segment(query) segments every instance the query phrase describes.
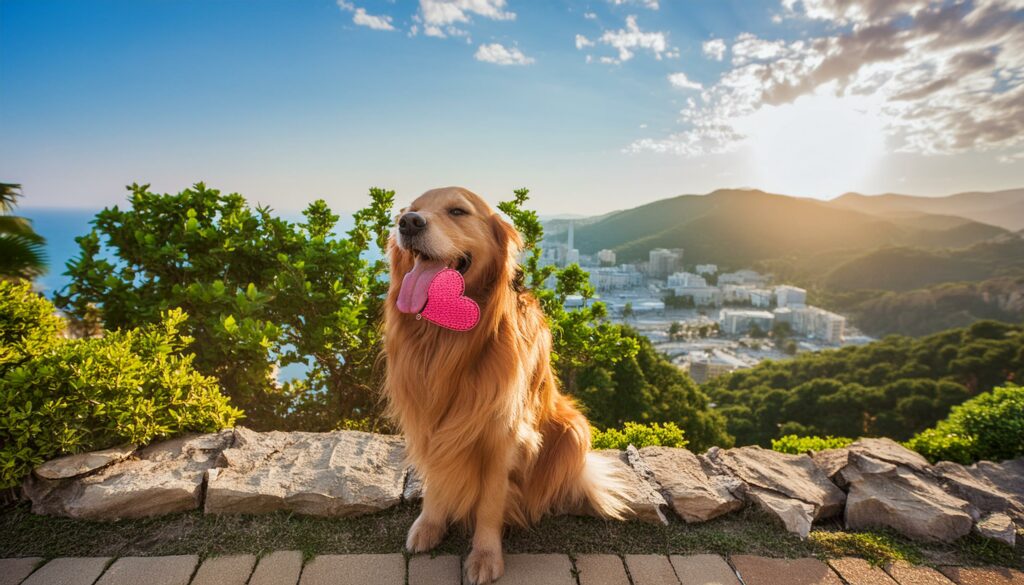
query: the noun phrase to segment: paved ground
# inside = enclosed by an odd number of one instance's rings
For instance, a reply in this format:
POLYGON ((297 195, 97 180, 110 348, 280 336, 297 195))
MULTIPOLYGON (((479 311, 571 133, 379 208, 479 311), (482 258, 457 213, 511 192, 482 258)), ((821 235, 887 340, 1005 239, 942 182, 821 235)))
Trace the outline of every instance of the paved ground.
MULTIPOLYGON (((257 559, 251 555, 213 557, 203 560, 193 555, 156 557, 90 558, 60 558, 46 562, 38 558, 0 559, 0 585, 218 585, 460 585, 461 581, 461 560, 454 556, 418 556, 408 559, 400 554, 321 555, 305 562, 298 551, 279 551, 257 559)), ((814 559, 776 559, 738 554, 727 559, 716 555, 671 556, 651 555, 581 555, 576 558, 555 554, 506 555, 506 572, 499 585, 1003 585, 1024 585, 1024 572, 999 568, 921 567, 901 564, 880 568, 853 557, 824 562, 814 559)))

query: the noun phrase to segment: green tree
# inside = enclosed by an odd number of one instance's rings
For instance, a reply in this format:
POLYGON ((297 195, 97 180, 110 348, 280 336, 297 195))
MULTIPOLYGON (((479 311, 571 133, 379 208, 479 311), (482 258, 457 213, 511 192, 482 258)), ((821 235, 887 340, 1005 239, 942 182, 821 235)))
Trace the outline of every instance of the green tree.
POLYGON ((682 324, 677 321, 673 321, 670 326, 668 332, 669 339, 672 341, 676 341, 682 336, 683 328, 682 324))
POLYGON ((630 320, 634 315, 634 310, 633 306, 631 302, 625 302, 622 313, 623 318, 624 322, 630 320))
POLYGON ((45 253, 45 239, 35 232, 30 221, 26 218, 13 215, 13 211, 17 204, 17 200, 22 196, 20 184, 0 183, 0 278, 19 278, 30 279, 45 273, 47 265, 45 253))
POLYGON ((98 310, 106 329, 138 327, 158 321, 160 313, 179 306, 190 315, 184 331, 195 340, 197 370, 216 378, 235 404, 245 409, 248 424, 258 429, 283 428, 332 429, 351 419, 375 419, 378 408, 374 392, 378 371, 373 367, 379 353, 379 308, 387 288, 385 261, 365 258, 371 246, 385 247, 394 192, 371 188, 369 207, 354 214, 355 225, 343 238, 334 233, 339 219, 322 200, 308 205, 302 222, 292 223, 273 216, 267 207, 251 208, 240 194, 225 195, 200 183, 175 195, 152 194, 147 185, 131 185, 130 209, 108 208, 97 214, 92 232, 77 239, 82 253, 67 266, 73 282, 54 299, 71 318, 83 321, 98 310), (306 378, 279 385, 275 368, 302 363, 308 370, 306 378))
POLYGON ((953 408, 948 417, 932 428, 925 430, 908 441, 908 446, 924 455, 931 461, 948 460, 966 464, 985 459, 998 462, 1024 455, 1024 388, 1011 384, 979 395, 953 408))
POLYGON ((591 301, 594 292, 587 273, 574 264, 562 270, 552 266, 540 266, 541 250, 538 245, 544 233, 534 211, 523 209, 529 192, 520 188, 513 200, 500 203, 498 208, 508 215, 524 238, 524 283, 539 300, 546 314, 554 339, 553 361, 564 389, 580 401, 592 423, 599 427, 619 427, 628 422, 651 423, 674 423, 684 430, 691 445, 698 450, 716 445, 729 446, 732 440, 725 432, 724 418, 709 409, 709 400, 693 381, 656 351, 647 338, 627 327, 608 322, 604 303, 591 301), (585 301, 582 307, 568 311, 563 304, 569 294, 580 294, 585 301), (552 288, 543 286, 553 277, 556 285, 552 288))

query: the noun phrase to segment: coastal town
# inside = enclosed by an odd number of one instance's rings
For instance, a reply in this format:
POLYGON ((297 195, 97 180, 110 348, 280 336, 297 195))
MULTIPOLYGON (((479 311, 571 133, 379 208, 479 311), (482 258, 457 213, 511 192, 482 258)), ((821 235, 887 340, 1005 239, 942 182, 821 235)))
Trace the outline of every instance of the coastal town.
POLYGON ((866 343, 872 340, 852 327, 845 316, 807 304, 807 290, 790 284, 775 282, 772 276, 747 269, 725 272, 713 263, 684 263, 685 249, 650 249, 647 261, 620 263, 614 250, 604 249, 594 254, 582 254, 574 247, 573 225, 570 221, 565 241, 544 242, 542 264, 563 267, 575 263, 587 270, 596 293, 590 300, 574 294, 566 299, 566 308, 579 307, 585 302, 604 302, 613 321, 628 324, 651 340, 656 347, 699 383, 723 374, 750 367, 765 359, 781 359, 803 352, 866 343))

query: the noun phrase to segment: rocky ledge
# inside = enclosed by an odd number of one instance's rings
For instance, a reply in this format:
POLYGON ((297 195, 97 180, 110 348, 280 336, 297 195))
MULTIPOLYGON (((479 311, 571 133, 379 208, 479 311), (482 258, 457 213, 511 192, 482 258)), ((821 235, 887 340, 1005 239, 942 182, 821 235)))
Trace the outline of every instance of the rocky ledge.
MULTIPOLYGON (((846 448, 799 455, 783 454, 753 446, 730 449, 713 448, 701 456, 684 449, 656 447, 597 452, 612 461, 628 479, 633 519, 664 524, 672 512, 687 523, 702 522, 752 505, 777 518, 787 530, 805 538, 815 521, 841 516, 848 529, 888 527, 915 539, 952 541, 973 531, 1013 546, 1019 527, 1024 527, 1024 458, 1000 463, 983 461, 969 467, 945 461, 933 466, 919 455, 888 439, 863 439, 846 448)), ((133 445, 63 457, 40 465, 22 486, 35 513, 98 520, 144 517, 198 509, 210 514, 251 514, 282 510, 312 515, 341 517, 375 512, 421 497, 423 487, 413 470, 404 464, 404 443, 400 437, 349 431, 325 433, 256 432, 242 427, 211 434, 179 438, 139 449, 133 445)))

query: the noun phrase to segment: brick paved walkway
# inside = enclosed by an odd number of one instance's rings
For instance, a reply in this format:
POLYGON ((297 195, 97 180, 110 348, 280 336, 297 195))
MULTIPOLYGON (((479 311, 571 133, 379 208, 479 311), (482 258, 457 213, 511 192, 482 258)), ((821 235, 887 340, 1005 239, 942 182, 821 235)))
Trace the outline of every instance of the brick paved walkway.
MULTIPOLYGON (((156 557, 92 558, 59 558, 44 563, 40 558, 0 559, 0 585, 272 585, 458 585, 462 582, 460 558, 453 556, 416 556, 408 560, 401 554, 323 555, 304 562, 298 551, 279 551, 257 559, 251 555, 212 557, 202 561, 195 555, 156 557)), ((859 558, 836 559, 825 562, 814 559, 774 559, 738 554, 727 559, 716 555, 671 556, 653 555, 580 555, 574 559, 557 554, 506 555, 506 574, 498 583, 502 585, 948 585, 1024 585, 1024 572, 999 568, 917 567, 902 563, 883 568, 873 567, 859 558)))

